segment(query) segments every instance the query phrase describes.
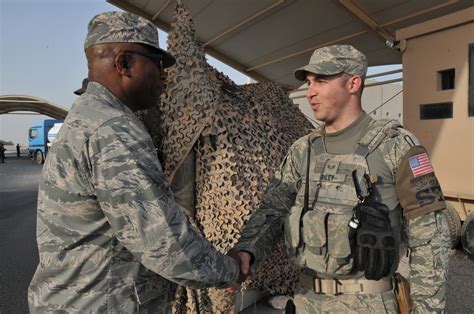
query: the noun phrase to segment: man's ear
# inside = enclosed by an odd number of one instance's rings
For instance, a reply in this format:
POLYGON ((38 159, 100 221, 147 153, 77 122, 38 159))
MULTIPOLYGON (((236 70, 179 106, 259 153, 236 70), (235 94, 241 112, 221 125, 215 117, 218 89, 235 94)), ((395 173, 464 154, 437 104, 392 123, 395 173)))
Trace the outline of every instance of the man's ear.
POLYGON ((114 61, 114 66, 119 73, 126 76, 130 76, 131 74, 130 67, 131 69, 131 61, 132 61, 129 55, 123 53, 119 53, 115 56, 114 61))
POLYGON ((362 83, 363 81, 361 77, 357 75, 353 75, 349 80, 349 84, 350 92, 353 93, 358 93, 362 86, 362 83))

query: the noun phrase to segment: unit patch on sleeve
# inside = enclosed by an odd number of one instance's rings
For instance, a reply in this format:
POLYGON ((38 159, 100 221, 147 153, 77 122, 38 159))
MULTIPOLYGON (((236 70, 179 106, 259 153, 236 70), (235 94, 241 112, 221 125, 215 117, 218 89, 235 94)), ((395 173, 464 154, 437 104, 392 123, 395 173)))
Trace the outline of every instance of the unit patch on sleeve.
POLYGON ((395 177, 395 183, 397 192, 404 215, 408 219, 412 219, 434 211, 440 210, 446 207, 444 197, 439 183, 435 175, 434 170, 427 153, 424 147, 420 146, 414 146, 405 154, 396 170, 395 177))

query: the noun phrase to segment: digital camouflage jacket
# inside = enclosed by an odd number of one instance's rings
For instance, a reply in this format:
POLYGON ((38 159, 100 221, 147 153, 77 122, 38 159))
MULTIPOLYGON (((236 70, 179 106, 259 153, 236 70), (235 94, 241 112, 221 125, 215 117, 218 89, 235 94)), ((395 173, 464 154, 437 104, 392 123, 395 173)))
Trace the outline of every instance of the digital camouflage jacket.
MULTIPOLYGON (((256 262, 269 253, 275 242, 284 234, 288 253, 301 268, 308 268, 322 278, 360 278, 364 274, 352 272, 352 260, 347 226, 351 216, 351 209, 357 202, 350 175, 352 170, 365 171, 373 178, 377 201, 386 204, 390 210, 391 223, 409 250, 410 283, 413 297, 420 312, 445 309, 445 285, 448 256, 448 226, 444 215, 439 214, 445 207, 444 199, 433 171, 426 173, 417 173, 416 161, 427 153, 413 135, 392 121, 375 121, 365 114, 359 119, 365 119, 367 126, 356 147, 348 147, 345 154, 328 154, 324 147, 322 127, 295 142, 271 182, 260 207, 246 224, 236 249, 251 252, 256 262), (312 145, 309 172, 309 211, 302 213, 306 180, 308 145, 312 145), (368 150, 367 162, 360 158, 361 144, 366 140, 368 150), (382 132, 373 132, 382 123, 388 124, 382 132)), ((308 305, 298 311, 320 312, 325 311, 345 312, 369 311, 382 312, 391 310, 394 300, 393 291, 390 296, 355 295, 319 296, 315 307, 308 305), (381 304, 376 306, 374 300, 381 304)))
POLYGON ((237 263, 232 258, 222 255, 189 224, 172 197, 150 136, 128 107, 103 86, 95 82, 90 82, 86 92, 73 105, 45 162, 39 189, 37 223, 37 238, 40 261, 29 288, 28 297, 31 312, 45 312, 63 310, 69 312, 169 312, 174 286, 172 282, 195 288, 214 286, 223 287, 237 280, 239 270, 237 263))

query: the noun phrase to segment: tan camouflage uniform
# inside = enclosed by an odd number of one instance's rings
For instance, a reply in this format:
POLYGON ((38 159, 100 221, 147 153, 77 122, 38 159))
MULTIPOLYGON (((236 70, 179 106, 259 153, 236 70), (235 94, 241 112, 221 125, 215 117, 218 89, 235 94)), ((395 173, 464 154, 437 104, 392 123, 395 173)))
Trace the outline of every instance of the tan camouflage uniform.
MULTIPOLYGON (((122 313, 145 312, 169 312, 175 286, 173 282, 193 288, 224 287, 237 280, 239 272, 238 265, 232 258, 222 255, 188 223, 170 192, 152 141, 145 128, 129 108, 100 83, 90 81, 87 90, 73 105, 45 163, 40 184, 38 200, 37 234, 40 262, 29 288, 28 297, 31 312, 99 312, 122 313)), ((127 13, 120 13, 120 18, 126 18, 142 19, 127 13)))
MULTIPOLYGON (((302 270, 320 278, 335 278, 339 280, 364 279, 364 273, 352 271, 353 258, 348 237, 348 224, 353 206, 358 202, 349 174, 355 169, 367 172, 374 180, 375 195, 378 201, 389 207, 391 224, 402 244, 408 247, 411 291, 417 306, 416 311, 425 312, 443 311, 445 304, 446 274, 448 261, 449 233, 447 222, 441 211, 446 206, 434 172, 415 178, 409 167, 408 159, 425 151, 413 134, 403 129, 398 123, 388 120, 376 122, 364 113, 356 122, 342 130, 334 139, 335 143, 343 137, 352 138, 352 144, 338 151, 330 151, 324 143, 329 139, 321 126, 311 134, 301 138, 292 145, 286 158, 272 180, 260 207, 251 218, 242 232, 236 249, 250 252, 257 263, 270 252, 277 240, 284 234, 288 254, 302 270), (302 213, 305 191, 308 143, 312 146, 311 151, 309 179, 309 211, 302 213), (366 143, 369 149, 366 161, 355 153, 362 143, 366 143), (327 169, 335 171, 328 175, 327 169)), ((393 290, 372 294, 344 293, 335 295, 318 293, 300 284, 294 299, 297 312, 302 313, 352 312, 357 313, 394 313, 399 310, 393 290)), ((328 54, 317 50, 312 58, 317 58, 328 54)), ((336 65, 335 73, 349 65, 336 65)), ((305 70, 318 72, 317 65, 305 70)), ((329 61, 323 67, 334 64, 329 61)))

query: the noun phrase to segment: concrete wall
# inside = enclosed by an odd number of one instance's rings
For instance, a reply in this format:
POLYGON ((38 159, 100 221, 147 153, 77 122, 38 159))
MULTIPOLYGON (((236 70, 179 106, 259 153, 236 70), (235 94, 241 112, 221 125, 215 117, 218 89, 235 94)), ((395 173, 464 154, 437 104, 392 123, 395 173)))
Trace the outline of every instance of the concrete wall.
POLYGON ((397 34, 397 39, 402 40, 403 53, 404 117, 405 126, 417 136, 427 149, 444 192, 448 196, 474 199, 474 117, 468 117, 468 92, 469 82, 468 45, 474 42, 474 9, 471 8, 448 16, 400 30, 397 34), (444 102, 453 102, 453 117, 446 119, 420 120, 420 104, 430 104, 444 102), (455 89, 441 90, 438 71, 445 70, 455 68, 455 89))

